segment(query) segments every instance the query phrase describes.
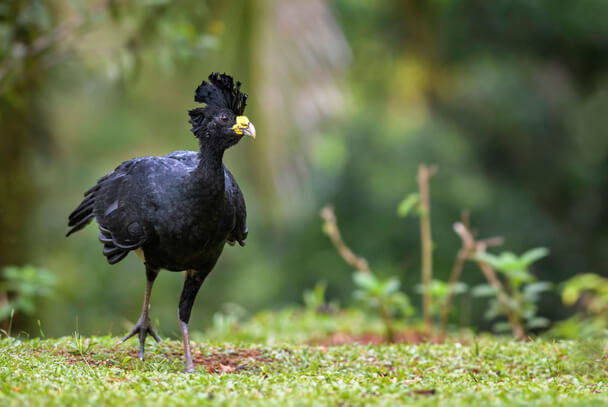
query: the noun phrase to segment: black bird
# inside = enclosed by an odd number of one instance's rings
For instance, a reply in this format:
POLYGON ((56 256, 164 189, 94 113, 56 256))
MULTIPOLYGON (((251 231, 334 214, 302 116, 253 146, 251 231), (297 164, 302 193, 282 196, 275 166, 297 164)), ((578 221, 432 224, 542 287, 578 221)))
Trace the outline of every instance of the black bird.
POLYGON ((122 163, 113 171, 101 178, 92 188, 85 192, 83 201, 69 216, 69 235, 81 229, 95 219, 100 230, 99 239, 103 245, 103 253, 109 263, 114 264, 126 257, 133 250, 145 264, 146 284, 143 308, 135 328, 119 342, 121 343, 137 334, 139 338, 141 360, 144 356, 145 339, 150 333, 158 343, 160 339, 152 328, 149 315, 149 299, 154 280, 161 269, 172 271, 186 271, 185 280, 179 303, 178 314, 185 356, 185 372, 194 372, 189 340, 188 325, 194 300, 204 280, 214 267, 226 243, 244 245, 248 234, 245 203, 241 190, 229 170, 222 162, 224 151, 239 142, 244 135, 256 138, 255 128, 243 114, 248 96, 240 91, 241 84, 228 75, 214 73, 195 90, 195 101, 207 105, 189 111, 191 130, 199 142, 199 152, 177 151, 162 157, 139 157, 122 163))

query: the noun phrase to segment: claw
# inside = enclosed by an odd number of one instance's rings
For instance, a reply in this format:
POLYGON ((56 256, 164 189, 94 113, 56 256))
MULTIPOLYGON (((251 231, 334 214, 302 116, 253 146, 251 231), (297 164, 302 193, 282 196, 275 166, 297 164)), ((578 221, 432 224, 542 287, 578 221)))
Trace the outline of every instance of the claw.
POLYGON ((138 322, 131 332, 121 339, 118 344, 120 345, 132 337, 138 334, 139 342, 139 356, 140 360, 144 361, 145 339, 149 333, 158 343, 162 342, 160 338, 155 332, 150 325, 150 321, 144 322, 138 321, 138 322))
POLYGON ((149 334, 150 333, 157 343, 161 343, 161 339, 160 338, 150 326, 149 330, 149 334))
POLYGON ((129 339, 137 333, 139 331, 136 329, 134 329, 127 335, 120 340, 119 343, 120 344, 124 343, 125 341, 129 339))

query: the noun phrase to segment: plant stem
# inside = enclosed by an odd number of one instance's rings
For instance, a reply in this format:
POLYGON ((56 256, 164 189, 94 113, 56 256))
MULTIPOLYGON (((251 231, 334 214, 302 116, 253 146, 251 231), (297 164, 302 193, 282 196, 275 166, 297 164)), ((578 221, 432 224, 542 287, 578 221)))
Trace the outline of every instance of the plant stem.
POLYGON ((430 216, 430 196, 429 179, 438 171, 436 166, 428 167, 422 163, 419 167, 417 179, 419 187, 420 199, 420 228, 421 240, 422 274, 421 278, 424 291, 423 296, 423 314, 427 330, 430 334, 433 328, 432 309, 432 299, 430 290, 430 286, 432 278, 432 242, 430 216))
MULTIPOLYGON (((329 236, 332 242, 345 262, 355 269, 367 273, 371 273, 368 263, 365 259, 354 254, 343 241, 337 223, 337 219, 331 206, 325 206, 321 211, 321 217, 325 222, 323 228, 324 232, 329 236)), ((380 300, 379 310, 385 329, 386 335, 386 339, 389 343, 393 343, 395 339, 393 324, 393 318, 391 314, 384 304, 380 300)))
POLYGON ((332 242, 345 262, 355 269, 367 273, 371 272, 368 263, 365 259, 354 254, 343 241, 337 225, 337 219, 331 206, 325 206, 321 211, 321 217, 325 222, 323 228, 324 232, 329 236, 332 242))
MULTIPOLYGON (((520 340, 525 338, 525 331, 519 317, 511 308, 509 302, 509 298, 502 284, 498 278, 493 268, 488 264, 482 261, 474 259, 490 284, 497 291, 497 298, 504 310, 512 330, 513 335, 520 340)), ((469 259, 473 259, 476 254, 485 251, 486 247, 496 245, 502 244, 503 239, 499 237, 476 241, 467 227, 461 222, 454 223, 454 231, 461 237, 463 248, 466 252, 469 259)))
MULTIPOLYGON (((447 329, 447 325, 450 308, 451 308, 456 284, 459 280, 466 260, 471 255, 470 251, 471 249, 470 245, 482 247, 503 245, 503 237, 496 237, 487 239, 477 242, 470 235, 470 239, 463 239, 461 248, 458 252, 450 276, 448 290, 448 295, 446 301, 442 307, 440 321, 440 332, 445 333, 447 329)), ((460 235, 462 230, 467 231, 469 230, 470 215, 468 211, 464 211, 462 214, 460 223, 454 225, 454 230, 460 235)))
POLYGON ((380 312, 384 323, 386 335, 386 340, 390 343, 394 343, 395 337, 393 326, 393 318, 384 305, 380 305, 380 312))
POLYGON ((447 329, 447 325, 449 313, 452 303, 455 288, 456 284, 459 280, 465 262, 468 256, 467 252, 463 246, 459 251, 456 257, 451 273, 449 280, 448 289, 448 295, 446 301, 443 306, 441 311, 440 322, 440 332, 445 333, 447 329))
POLYGON ((497 298, 504 309, 508 320, 512 328, 513 335, 519 340, 525 339, 525 331, 522 325, 519 317, 511 308, 509 302, 509 298, 504 289, 504 288, 492 267, 488 264, 482 261, 477 260, 476 262, 487 279, 497 292, 497 298))

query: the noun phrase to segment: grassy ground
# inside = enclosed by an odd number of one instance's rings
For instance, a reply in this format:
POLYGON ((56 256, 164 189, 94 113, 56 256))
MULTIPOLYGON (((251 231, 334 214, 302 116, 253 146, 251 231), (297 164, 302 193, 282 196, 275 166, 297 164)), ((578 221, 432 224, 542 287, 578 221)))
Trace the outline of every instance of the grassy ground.
MULTIPOLYGON (((194 343, 197 372, 191 375, 182 374, 183 364, 180 342, 176 341, 148 345, 145 363, 136 359, 136 342, 113 348, 118 338, 108 337, 80 338, 76 336, 50 340, 22 340, 11 338, 0 341, 0 406, 80 404, 116 405, 253 405, 301 406, 314 405, 350 406, 367 405, 389 406, 402 405, 429 406, 608 406, 608 364, 602 343, 558 342, 539 340, 523 343, 492 337, 468 338, 464 344, 449 340, 445 344, 347 345, 333 347, 299 344, 289 338, 285 333, 262 335, 263 321, 284 326, 295 315, 287 313, 271 318, 267 315, 247 325, 236 326, 232 342, 218 341, 222 328, 199 338, 194 343)), ((327 327, 341 323, 326 317, 315 326, 327 327)), ((305 338, 304 333, 294 333, 297 338, 305 338)))

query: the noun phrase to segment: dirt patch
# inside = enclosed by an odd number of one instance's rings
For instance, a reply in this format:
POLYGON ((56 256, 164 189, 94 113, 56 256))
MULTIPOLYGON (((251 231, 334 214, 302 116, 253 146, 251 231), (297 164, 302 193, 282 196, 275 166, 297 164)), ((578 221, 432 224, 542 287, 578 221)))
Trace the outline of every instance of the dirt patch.
POLYGON ((69 365, 70 364, 85 363, 92 367, 98 367, 102 366, 109 367, 117 366, 120 367, 117 362, 108 352, 102 352, 98 353, 92 352, 87 352, 84 356, 78 353, 69 351, 64 349, 56 349, 52 350, 45 350, 40 353, 49 353, 55 356, 63 357, 69 365), (109 356, 112 359, 100 359, 99 355, 109 356))
MULTIPOLYGON (((337 332, 325 338, 316 339, 309 342, 310 345, 329 346, 334 346, 354 344, 358 344, 365 345, 369 344, 376 345, 387 344, 388 342, 385 336, 375 333, 352 334, 340 332, 337 332)), ((395 334, 395 339, 392 343, 408 344, 431 343, 443 343, 446 337, 437 335, 433 336, 417 331, 402 331, 395 334)))
MULTIPOLYGON (((192 355, 195 367, 202 366, 210 373, 220 374, 227 373, 237 373, 246 370, 250 370, 265 364, 273 362, 273 359, 264 356, 263 352, 258 349, 234 349, 229 351, 221 352, 204 353, 199 350, 195 350, 192 355)), ((182 352, 172 352, 173 357, 183 358, 182 352)))
MULTIPOLYGON (((193 350, 192 355, 195 367, 201 366, 211 374, 237 373, 255 369, 274 362, 273 358, 265 356, 263 351, 259 349, 210 349, 204 350, 193 350)), ((73 352, 63 349, 48 350, 47 352, 64 358, 68 364, 85 363, 92 367, 114 367, 126 370, 133 370, 138 360, 139 355, 137 350, 120 351, 104 350, 99 351, 91 350, 84 354, 73 352)), ((183 352, 170 348, 161 349, 162 357, 173 358, 183 361, 183 352)), ((147 360, 158 356, 158 354, 147 356, 147 360)))

